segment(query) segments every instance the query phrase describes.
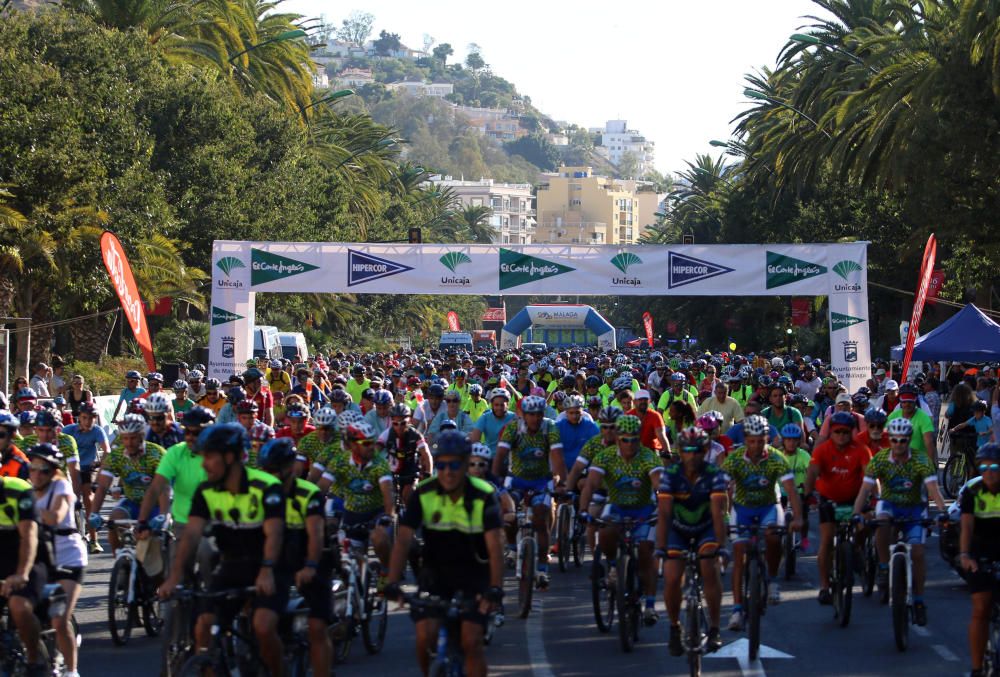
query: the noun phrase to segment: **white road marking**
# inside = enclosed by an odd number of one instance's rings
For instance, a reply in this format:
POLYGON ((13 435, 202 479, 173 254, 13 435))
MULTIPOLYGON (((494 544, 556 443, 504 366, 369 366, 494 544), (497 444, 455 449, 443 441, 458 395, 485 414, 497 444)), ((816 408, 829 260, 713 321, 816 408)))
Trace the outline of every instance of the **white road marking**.
POLYGON ((923 637, 931 637, 931 632, 924 627, 917 625, 911 625, 912 629, 914 633, 923 637))
POLYGON ((943 645, 935 644, 930 646, 943 660, 957 662, 960 660, 957 655, 952 652, 946 647, 943 645))
POLYGON ((555 677, 548 659, 544 644, 542 627, 543 601, 535 594, 533 601, 532 610, 525 622, 526 644, 528 653, 532 666, 532 673, 534 677, 555 677))
POLYGON ((758 653, 758 658, 752 661, 749 658, 749 639, 742 638, 722 647, 719 651, 705 656, 706 659, 732 658, 736 659, 743 677, 767 677, 761 662, 761 658, 776 659, 790 659, 794 657, 777 649, 761 644, 758 653))

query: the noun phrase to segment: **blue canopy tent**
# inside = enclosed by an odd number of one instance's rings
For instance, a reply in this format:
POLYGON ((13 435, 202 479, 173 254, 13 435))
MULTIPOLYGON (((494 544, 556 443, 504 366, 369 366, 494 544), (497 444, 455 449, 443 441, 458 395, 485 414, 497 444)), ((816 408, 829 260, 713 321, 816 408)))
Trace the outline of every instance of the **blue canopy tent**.
MULTIPOLYGON (((976 363, 1000 360, 1000 326, 980 311, 975 305, 969 304, 942 324, 926 334, 916 339, 912 356, 912 360, 927 362, 945 360, 976 363)), ((891 353, 894 360, 903 360, 905 345, 892 347, 891 353)))

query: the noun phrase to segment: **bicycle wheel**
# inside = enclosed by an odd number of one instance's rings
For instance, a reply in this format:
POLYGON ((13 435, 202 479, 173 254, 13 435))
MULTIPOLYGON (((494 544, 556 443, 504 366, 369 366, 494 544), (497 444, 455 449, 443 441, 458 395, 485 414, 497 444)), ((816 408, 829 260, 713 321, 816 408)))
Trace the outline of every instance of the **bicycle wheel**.
POLYGON ((752 661, 757 659, 760 645, 762 607, 765 595, 761 594, 766 584, 762 579, 762 562, 758 559, 751 559, 748 563, 745 574, 748 579, 749 598, 744 600, 747 605, 747 620, 749 647, 749 659, 752 661))
POLYGON ((585 540, 586 536, 586 530, 577 523, 572 526, 572 536, 571 543, 574 566, 579 569, 582 566, 584 557, 586 544, 585 540))
POLYGON ((835 602, 839 599, 839 604, 835 604, 840 627, 847 627, 851 618, 854 579, 853 558, 853 548, 851 542, 846 539, 838 543, 836 567, 839 568, 836 585, 835 602))
POLYGON ((890 567, 891 571, 891 596, 890 600, 894 634, 896 644, 898 651, 905 651, 908 646, 908 635, 910 620, 907 601, 909 581, 907 580, 906 565, 906 557, 902 554, 896 554, 892 558, 890 567))
POLYGON ((365 597, 364 601, 365 609, 365 617, 361 627, 363 642, 368 653, 373 655, 381 651, 386 636, 388 620, 388 604, 386 598, 377 590, 379 567, 372 563, 367 569, 365 575, 365 597))
POLYGON ((609 632, 613 624, 616 609, 615 596, 615 591, 607 585, 606 574, 602 560, 601 549, 597 548, 594 553, 592 562, 591 585, 593 609, 596 623, 600 632, 605 633, 609 632))
POLYGON ((862 546, 863 569, 862 580, 862 592, 865 597, 870 597, 874 592, 877 575, 878 561, 875 546, 874 537, 870 532, 866 532, 864 538, 862 546))
POLYGON ((631 579, 634 575, 635 565, 629 553, 622 553, 617 562, 617 585, 616 596, 619 620, 618 624, 620 644, 624 652, 631 652, 634 648, 636 628, 636 615, 632 610, 638 608, 638 600, 634 599, 634 592, 635 586, 631 579))
POLYGON ((790 580, 795 576, 797 560, 797 554, 795 544, 795 535, 790 529, 783 535, 784 575, 786 580, 790 580))
POLYGON ((354 634, 353 626, 351 620, 345 620, 328 628, 328 635, 330 638, 333 649, 333 660, 334 664, 340 664, 345 662, 349 656, 353 640, 354 634))
POLYGON ((226 677, 230 674, 223 661, 217 661, 212 657, 208 655, 195 655, 184 662, 178 674, 181 677, 203 677, 209 675, 216 677, 226 677))
POLYGON ((113 566, 110 577, 108 596, 108 621, 109 629, 114 644, 121 646, 125 645, 130 639, 132 628, 133 615, 128 602, 131 560, 128 556, 118 558, 113 566))
MULTIPOLYGON (((997 677, 1000 673, 1000 626, 994 618, 990 623, 983 663, 983 672, 986 677, 997 677)), ((997 612, 994 609, 993 616, 997 612)))
POLYGON ((703 629, 702 625, 704 614, 700 603, 696 605, 688 605, 685 610, 686 615, 685 624, 687 635, 687 655, 690 673, 691 677, 699 677, 701 673, 702 647, 703 641, 703 629))
POLYGON ((162 606, 164 636, 161 649, 161 677, 176 677, 180 672, 185 662, 191 655, 193 651, 193 643, 191 639, 188 615, 190 610, 182 608, 176 601, 162 606))
POLYGON ((310 666, 307 645, 300 644, 286 657, 285 668, 285 674, 289 677, 308 677, 310 666))
POLYGON ((527 618, 530 613, 535 582, 537 547, 534 537, 529 536, 524 538, 521 545, 521 558, 518 564, 520 576, 518 594, 518 610, 520 618, 527 618))
MULTIPOLYGON (((161 616, 162 610, 162 606, 156 598, 152 583, 142 575, 140 576, 146 580, 141 581, 141 585, 145 588, 149 588, 148 592, 151 596, 144 600, 141 605, 141 612, 143 625, 145 632, 148 637, 158 637, 163 626, 163 621, 161 616)), ((145 589, 142 596, 146 596, 147 592, 145 589)))
POLYGON ((956 498, 961 487, 965 483, 966 467, 965 457, 963 453, 953 453, 944 466, 942 489, 947 498, 953 499, 956 498))
POLYGON ((565 572, 570 555, 571 520, 570 518, 571 506, 567 503, 560 504, 557 513, 556 526, 557 559, 560 572, 565 572))

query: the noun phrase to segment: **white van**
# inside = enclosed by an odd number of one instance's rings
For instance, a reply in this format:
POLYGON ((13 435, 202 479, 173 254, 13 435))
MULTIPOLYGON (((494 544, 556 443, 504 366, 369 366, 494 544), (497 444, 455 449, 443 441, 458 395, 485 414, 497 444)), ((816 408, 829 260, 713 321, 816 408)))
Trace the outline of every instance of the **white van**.
POLYGON ((455 332, 447 331, 442 333, 439 344, 439 349, 445 351, 451 352, 456 351, 473 351, 473 342, 471 333, 467 332, 455 332))
POLYGON ((279 332, 278 336, 282 352, 284 358, 297 362, 306 362, 309 357, 309 352, 304 334, 300 332, 279 332))
POLYGON ((253 328, 253 358, 263 357, 274 359, 278 359, 282 358, 282 351, 281 344, 278 337, 278 330, 276 326, 258 325, 253 328))

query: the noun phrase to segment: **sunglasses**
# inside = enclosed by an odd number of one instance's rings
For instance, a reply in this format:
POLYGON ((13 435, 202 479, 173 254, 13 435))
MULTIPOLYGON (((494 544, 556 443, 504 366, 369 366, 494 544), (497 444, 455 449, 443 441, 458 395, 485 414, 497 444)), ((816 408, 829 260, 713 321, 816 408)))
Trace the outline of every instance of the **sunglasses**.
POLYGON ((454 460, 452 461, 435 461, 435 470, 442 471, 446 469, 453 471, 457 471, 461 469, 464 462, 461 460, 454 460))
POLYGON ((45 474, 50 474, 53 470, 47 466, 40 466, 30 465, 29 468, 30 472, 35 472, 45 474))
POLYGON ((876 429, 880 430, 884 428, 884 425, 878 424, 869 424, 868 427, 871 431, 871 429, 876 429))
POLYGON ((853 431, 847 428, 839 428, 831 431, 831 434, 849 434, 853 431))
POLYGON ((160 422, 167 420, 165 415, 153 415, 149 417, 151 421, 160 422))
POLYGON ((0 431, 0 439, 5 439, 9 437, 9 434, 5 431, 0 431))
POLYGON ((393 427, 404 427, 408 425, 408 421, 393 421, 392 424, 393 427))
POLYGON ((485 469, 489 466, 486 462, 482 461, 476 462, 470 462, 469 467, 477 469, 485 469))
POLYGON ((636 443, 641 439, 637 436, 619 436, 618 439, 620 441, 627 444, 636 443))
POLYGON ((1000 471, 1000 464, 996 463, 989 464, 980 464, 978 467, 979 471, 982 472, 990 471, 995 472, 1000 471))
POLYGON ((889 439, 891 443, 904 443, 908 444, 910 441, 910 437, 890 437, 889 439))
POLYGON ((688 447, 686 446, 681 448, 681 451, 687 453, 701 454, 705 453, 705 449, 701 447, 688 447))

